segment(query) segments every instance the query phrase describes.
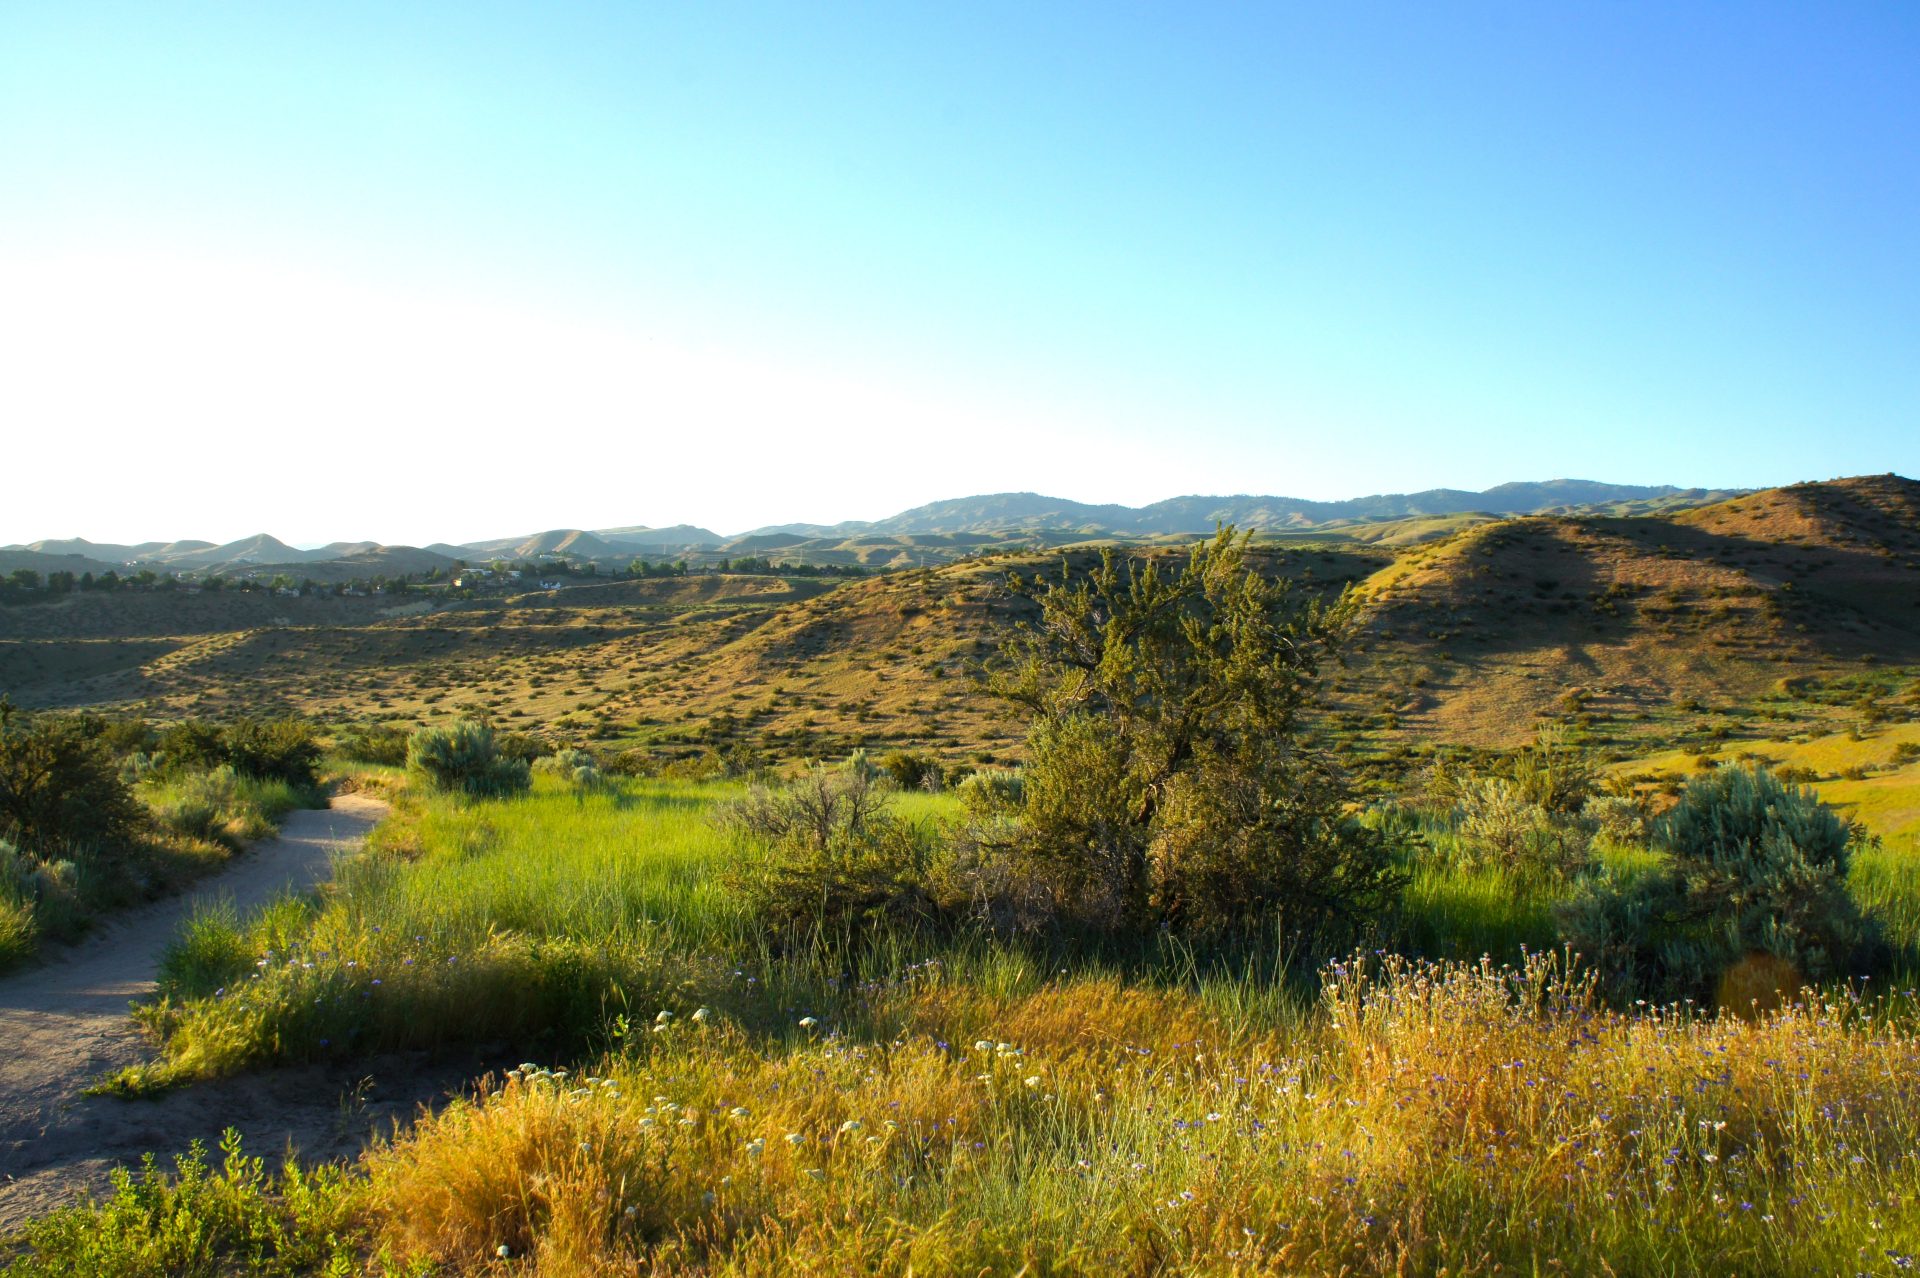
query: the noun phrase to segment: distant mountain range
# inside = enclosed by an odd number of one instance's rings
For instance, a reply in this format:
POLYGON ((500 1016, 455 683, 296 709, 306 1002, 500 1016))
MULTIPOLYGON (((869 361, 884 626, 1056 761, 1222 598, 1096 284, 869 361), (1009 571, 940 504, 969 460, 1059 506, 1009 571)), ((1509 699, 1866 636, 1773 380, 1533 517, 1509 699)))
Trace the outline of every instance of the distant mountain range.
POLYGON ((314 576, 376 576, 452 568, 456 563, 560 557, 618 563, 635 557, 696 559, 789 552, 821 562, 913 563, 1008 540, 1037 539, 1051 545, 1074 539, 1149 537, 1204 533, 1223 523, 1270 533, 1330 532, 1375 523, 1477 513, 1489 516, 1544 513, 1648 513, 1724 500, 1748 490, 1619 485, 1562 479, 1543 482, 1505 484, 1482 492, 1436 489, 1410 494, 1383 494, 1332 502, 1254 495, 1177 497, 1142 507, 1083 503, 1031 493, 990 494, 929 503, 878 521, 772 525, 729 538, 697 526, 564 529, 457 544, 435 543, 423 548, 343 541, 303 551, 264 533, 223 544, 200 541, 97 543, 78 538, 44 540, 0 548, 0 570, 122 572, 144 568, 179 573, 237 572, 299 568, 314 576), (927 551, 923 558, 887 556, 888 548, 927 551))
POLYGON ((1256 530, 1297 530, 1365 520, 1392 520, 1473 512, 1501 515, 1634 503, 1692 504, 1722 499, 1741 490, 1619 485, 1565 479, 1533 483, 1508 483, 1482 492, 1436 489, 1410 494, 1384 494, 1331 502, 1272 496, 1180 496, 1141 507, 1087 504, 1030 493, 993 494, 935 502, 872 523, 852 521, 833 525, 786 524, 754 530, 751 535, 775 534, 843 538, 859 534, 902 535, 1074 530, 1096 535, 1158 535, 1211 531, 1219 522, 1256 530))

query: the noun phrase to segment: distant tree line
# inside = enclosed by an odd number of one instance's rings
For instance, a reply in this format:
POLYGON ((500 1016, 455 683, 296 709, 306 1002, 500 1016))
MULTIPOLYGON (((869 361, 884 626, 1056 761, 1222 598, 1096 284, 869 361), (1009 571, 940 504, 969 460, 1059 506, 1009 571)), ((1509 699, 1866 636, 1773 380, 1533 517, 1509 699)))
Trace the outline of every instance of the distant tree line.
MULTIPOLYGON (((279 572, 268 578, 214 574, 201 578, 143 570, 123 574, 111 569, 99 574, 61 570, 44 574, 22 567, 0 579, 0 604, 23 604, 49 601, 77 592, 170 592, 174 591, 233 592, 283 591, 319 597, 374 593, 405 594, 412 584, 407 575, 389 577, 385 575, 329 583, 279 572)), ((428 573, 427 581, 438 574, 428 573)))
POLYGON ((733 558, 723 557, 711 564, 690 568, 686 560, 653 562, 637 557, 628 565, 625 575, 630 578, 681 577, 696 572, 747 574, 779 573, 797 576, 830 577, 850 577, 867 575, 873 570, 857 565, 819 565, 783 561, 777 562, 766 556, 742 556, 733 558))

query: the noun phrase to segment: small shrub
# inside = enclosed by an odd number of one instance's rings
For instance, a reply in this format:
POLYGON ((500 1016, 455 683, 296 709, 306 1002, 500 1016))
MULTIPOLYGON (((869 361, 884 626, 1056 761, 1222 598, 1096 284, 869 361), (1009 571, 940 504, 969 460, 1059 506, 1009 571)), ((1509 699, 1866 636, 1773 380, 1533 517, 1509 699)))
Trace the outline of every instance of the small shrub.
POLYGON ((880 767, 902 791, 921 788, 926 779, 938 769, 938 763, 923 754, 907 751, 894 751, 881 758, 880 767))
POLYGON ((372 724, 355 726, 344 730, 337 735, 334 748, 336 753, 349 761, 386 766, 405 766, 409 733, 391 725, 372 724))
POLYGON ((1551 808, 1529 798, 1525 785, 1501 775, 1464 781, 1460 788, 1458 845, 1470 866, 1490 865, 1525 876, 1558 876, 1576 871, 1588 859, 1593 827, 1583 816, 1551 808))
POLYGON ((239 1134, 230 1128, 221 1139, 222 1160, 211 1168, 200 1140, 174 1159, 172 1173, 162 1173, 153 1154, 145 1155, 138 1172, 118 1167, 110 1173, 112 1190, 103 1200, 63 1208, 28 1225, 18 1238, 26 1247, 5 1271, 16 1278, 140 1278, 150 1275, 209 1275, 242 1273, 279 1276, 351 1272, 366 1247, 354 1218, 354 1200, 346 1169, 329 1165, 306 1171, 290 1156, 276 1178, 267 1173, 261 1160, 242 1155, 239 1134))
POLYGON ((702 781, 715 779, 726 775, 727 767, 724 758, 716 751, 709 749, 696 754, 672 760, 659 769, 659 774, 666 779, 689 781, 702 781))
POLYGON ((1616 844, 1629 844, 1641 842, 1647 835, 1647 821, 1644 807, 1627 795, 1608 794, 1595 796, 1587 800, 1581 810, 1581 816, 1597 834, 1616 844))
POLYGON ((564 748, 552 754, 541 758, 533 764, 533 772, 556 777, 580 789, 594 789, 606 783, 595 756, 587 751, 569 748, 564 748))
POLYGON ((649 749, 633 748, 618 752, 603 762, 602 768, 608 775, 622 777, 650 777, 660 770, 659 760, 649 749))
POLYGON ((765 855, 738 877, 739 885, 759 915, 781 925, 817 925, 835 929, 876 922, 903 922, 930 917, 936 911, 927 884, 931 849, 923 832, 889 812, 886 795, 876 786, 872 768, 815 768, 783 790, 757 785, 716 814, 722 826, 763 844, 765 855))
POLYGON ((971 816, 1001 815, 1016 810, 1025 802, 1024 779, 1022 772, 1016 769, 984 768, 967 774, 955 788, 964 809, 971 816))
POLYGON ((495 735, 495 750, 502 758, 524 762, 530 765, 539 759, 553 752, 553 748, 544 741, 530 734, 514 732, 502 732, 495 735))
POLYGON ((531 780, 528 761, 500 756, 492 729, 470 720, 450 725, 420 729, 410 736, 406 766, 434 789, 481 798, 507 797, 528 790, 531 780))

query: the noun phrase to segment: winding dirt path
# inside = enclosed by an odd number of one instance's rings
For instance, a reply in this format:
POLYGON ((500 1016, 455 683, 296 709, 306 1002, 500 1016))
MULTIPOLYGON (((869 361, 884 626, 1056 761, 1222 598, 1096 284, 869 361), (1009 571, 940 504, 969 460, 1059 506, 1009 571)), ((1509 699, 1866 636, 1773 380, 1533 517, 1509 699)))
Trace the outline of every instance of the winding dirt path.
MULTIPOLYGON (((226 1125, 241 1127, 253 1152, 273 1155, 291 1139, 310 1137, 313 1079, 295 1070, 268 1084, 249 1079, 233 1085, 188 1089, 153 1102, 84 1097, 80 1090, 99 1075, 142 1059, 143 1042, 128 1014, 129 1002, 153 992, 159 954, 181 922, 201 903, 230 899, 242 915, 287 890, 302 891, 327 878, 334 855, 356 846, 385 814, 388 805, 366 795, 336 796, 330 809, 296 811, 288 816, 278 837, 255 844, 194 891, 125 913, 75 947, 53 953, 41 964, 0 980, 0 1235, 77 1194, 103 1186, 107 1168, 153 1149, 168 1154, 199 1138, 212 1147, 226 1125)), ((341 1113, 337 1088, 323 1098, 327 1112, 341 1113)))

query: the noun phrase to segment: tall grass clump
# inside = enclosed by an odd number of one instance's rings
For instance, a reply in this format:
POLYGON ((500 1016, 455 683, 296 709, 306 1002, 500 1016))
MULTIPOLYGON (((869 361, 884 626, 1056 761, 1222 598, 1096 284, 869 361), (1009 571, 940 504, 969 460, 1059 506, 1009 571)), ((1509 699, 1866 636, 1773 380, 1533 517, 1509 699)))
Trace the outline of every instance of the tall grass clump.
POLYGON ((289 812, 316 802, 310 790, 280 777, 258 777, 240 773, 232 765, 222 764, 210 770, 155 775, 141 788, 141 796, 158 821, 166 828, 190 838, 215 841, 232 848, 271 835, 289 812))

